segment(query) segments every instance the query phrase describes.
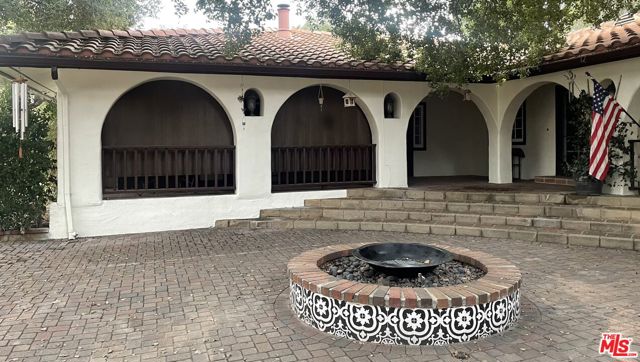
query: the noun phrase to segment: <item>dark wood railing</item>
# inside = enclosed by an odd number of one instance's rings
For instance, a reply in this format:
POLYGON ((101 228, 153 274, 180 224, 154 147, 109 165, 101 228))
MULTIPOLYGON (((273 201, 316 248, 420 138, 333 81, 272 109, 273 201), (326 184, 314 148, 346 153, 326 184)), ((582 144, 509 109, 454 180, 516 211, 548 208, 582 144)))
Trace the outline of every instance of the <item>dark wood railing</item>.
POLYGON ((274 191, 339 187, 362 186, 372 185, 376 183, 375 157, 375 145, 339 145, 335 146, 276 147, 272 147, 272 187, 274 191))
POLYGON ((128 197, 160 194, 164 195, 169 194, 228 193, 234 191, 235 187, 235 150, 233 146, 225 147, 165 147, 161 146, 145 147, 102 147, 102 167, 103 191, 105 198, 128 197))

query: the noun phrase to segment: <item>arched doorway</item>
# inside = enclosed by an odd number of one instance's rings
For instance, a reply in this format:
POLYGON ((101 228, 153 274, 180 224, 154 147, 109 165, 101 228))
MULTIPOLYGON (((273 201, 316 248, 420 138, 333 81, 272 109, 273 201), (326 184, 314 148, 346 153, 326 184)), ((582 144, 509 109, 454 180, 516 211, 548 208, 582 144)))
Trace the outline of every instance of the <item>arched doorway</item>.
POLYGON ((128 197, 140 197, 156 195, 181 195, 198 193, 229 193, 235 190, 234 162, 235 164, 233 133, 230 121, 220 104, 204 90, 190 83, 171 80, 160 80, 146 83, 130 90, 117 100, 108 113, 102 128, 102 172, 103 194, 105 198, 128 197))
POLYGON ((484 117, 473 101, 468 101, 459 93, 451 91, 444 95, 433 94, 426 97, 421 101, 410 116, 407 132, 407 167, 410 185, 416 185, 426 182, 436 182, 440 180, 452 181, 456 178, 461 180, 474 179, 486 180, 488 176, 488 132, 484 117))
POLYGON ((364 186, 375 184, 375 147, 372 143, 372 135, 367 118, 359 106, 345 107, 343 100, 344 93, 328 86, 312 86, 301 90, 292 95, 282 106, 276 114, 271 133, 272 147, 272 187, 273 191, 294 190, 302 190, 364 186))
POLYGON ((574 132, 567 120, 570 99, 572 95, 565 87, 554 83, 542 83, 528 89, 525 100, 515 100, 509 109, 514 109, 518 107, 514 115, 509 117, 510 122, 505 124, 511 131, 512 159, 512 180, 532 180, 537 179, 546 183, 561 183, 570 175, 566 167, 576 156, 577 151, 572 148, 571 136, 574 132))

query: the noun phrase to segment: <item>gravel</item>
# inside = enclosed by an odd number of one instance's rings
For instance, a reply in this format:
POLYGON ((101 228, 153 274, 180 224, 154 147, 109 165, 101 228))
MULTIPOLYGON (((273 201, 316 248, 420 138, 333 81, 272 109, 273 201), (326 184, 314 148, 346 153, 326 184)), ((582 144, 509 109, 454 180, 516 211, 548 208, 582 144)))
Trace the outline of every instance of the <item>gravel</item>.
POLYGON ((407 278, 393 276, 382 273, 370 267, 367 263, 352 256, 348 256, 329 261, 321 266, 321 269, 337 278, 345 279, 358 282, 384 285, 394 287, 433 287, 448 286, 470 282, 483 276, 485 272, 474 266, 457 261, 453 261, 440 265, 425 275, 419 274, 415 277, 407 278))

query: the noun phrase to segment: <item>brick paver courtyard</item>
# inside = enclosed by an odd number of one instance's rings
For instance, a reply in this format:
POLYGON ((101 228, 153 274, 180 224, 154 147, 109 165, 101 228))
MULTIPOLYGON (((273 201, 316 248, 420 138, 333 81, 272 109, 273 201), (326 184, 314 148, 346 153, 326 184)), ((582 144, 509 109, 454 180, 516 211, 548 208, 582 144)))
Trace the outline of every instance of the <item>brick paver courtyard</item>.
POLYGON ((209 360, 250 361, 293 361, 297 360, 338 361, 457 361, 459 357, 483 361, 614 361, 607 357, 599 357, 597 350, 600 332, 620 332, 635 339, 635 349, 640 350, 640 255, 636 252, 536 244, 501 240, 368 232, 338 232, 314 230, 256 231, 226 229, 222 230, 200 230, 82 239, 74 241, 0 243, 0 360, 33 361, 205 361, 209 360), (470 343, 445 347, 413 347, 364 344, 336 338, 314 331, 294 318, 288 307, 287 260, 303 251, 328 244, 384 240, 405 241, 439 241, 491 253, 511 261, 523 271, 522 315, 517 327, 502 335, 470 343))

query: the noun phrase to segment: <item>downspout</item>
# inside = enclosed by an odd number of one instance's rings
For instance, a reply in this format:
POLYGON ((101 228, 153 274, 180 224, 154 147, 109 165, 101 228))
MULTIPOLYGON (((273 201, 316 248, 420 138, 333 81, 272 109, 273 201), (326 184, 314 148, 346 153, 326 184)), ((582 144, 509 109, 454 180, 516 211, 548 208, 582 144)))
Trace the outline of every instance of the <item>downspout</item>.
POLYGON ((68 94, 65 90, 60 80, 55 80, 58 90, 58 99, 57 103, 58 109, 58 116, 59 138, 58 147, 62 148, 62 170, 63 175, 62 180, 59 184, 62 190, 64 201, 65 216, 67 229, 68 239, 72 240, 76 238, 77 234, 74 230, 72 212, 70 184, 70 144, 69 140, 70 136, 69 130, 68 111, 68 94))

